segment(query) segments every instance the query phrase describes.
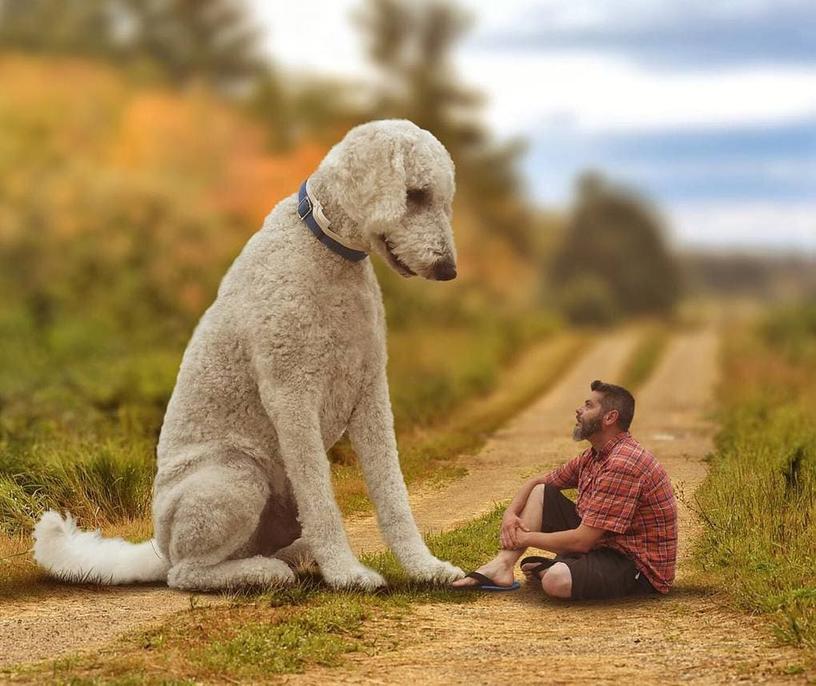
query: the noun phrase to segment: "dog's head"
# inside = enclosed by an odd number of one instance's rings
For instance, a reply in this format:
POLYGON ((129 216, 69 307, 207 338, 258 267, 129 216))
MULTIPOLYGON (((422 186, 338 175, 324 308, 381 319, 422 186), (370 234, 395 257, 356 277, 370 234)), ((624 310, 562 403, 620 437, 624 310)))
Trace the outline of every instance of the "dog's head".
POLYGON ((418 275, 435 280, 450 280, 456 277, 456 256, 451 227, 452 200, 455 188, 453 163, 446 149, 432 134, 405 120, 381 120, 354 127, 328 154, 321 165, 321 170, 332 180, 327 183, 336 201, 355 224, 360 237, 371 251, 377 251, 394 270, 406 277, 418 275))

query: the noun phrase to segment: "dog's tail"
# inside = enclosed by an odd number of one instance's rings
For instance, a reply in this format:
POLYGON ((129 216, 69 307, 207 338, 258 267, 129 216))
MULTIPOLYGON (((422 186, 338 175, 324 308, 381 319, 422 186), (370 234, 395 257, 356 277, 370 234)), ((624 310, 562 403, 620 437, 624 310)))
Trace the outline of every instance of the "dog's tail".
POLYGON ((120 538, 103 538, 99 531, 89 532, 80 531, 69 513, 64 520, 56 511, 47 511, 36 525, 34 531, 34 557, 37 563, 53 576, 66 581, 114 585, 166 580, 170 564, 159 552, 153 540, 138 544, 129 543, 120 538))

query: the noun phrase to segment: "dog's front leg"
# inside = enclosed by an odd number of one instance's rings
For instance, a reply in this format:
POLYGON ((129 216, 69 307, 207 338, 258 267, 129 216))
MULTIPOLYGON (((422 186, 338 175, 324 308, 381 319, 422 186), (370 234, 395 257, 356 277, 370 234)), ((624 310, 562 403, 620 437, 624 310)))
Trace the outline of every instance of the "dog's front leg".
POLYGON ((301 396, 287 396, 280 393, 265 393, 262 389, 261 397, 276 429, 281 456, 296 500, 303 536, 327 583, 334 587, 371 589, 386 585, 384 579, 376 572, 361 564, 351 550, 331 485, 330 468, 323 444, 317 411, 301 396))
POLYGON ((450 581, 463 577, 463 572, 458 568, 433 556, 428 549, 419 532, 411 511, 403 476, 400 468, 389 395, 386 377, 384 370, 374 382, 365 389, 349 423, 349 437, 360 460, 370 497, 375 506, 379 526, 387 543, 412 578, 433 581, 450 581))

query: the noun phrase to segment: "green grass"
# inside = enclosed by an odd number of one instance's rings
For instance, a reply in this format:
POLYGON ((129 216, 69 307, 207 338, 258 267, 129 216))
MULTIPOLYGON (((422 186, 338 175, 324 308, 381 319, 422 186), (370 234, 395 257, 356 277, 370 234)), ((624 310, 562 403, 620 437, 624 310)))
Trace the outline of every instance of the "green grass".
POLYGON ((199 653, 198 659, 208 670, 228 674, 234 677, 299 672, 308 664, 331 666, 338 664, 342 654, 356 649, 355 633, 371 612, 365 601, 335 596, 305 609, 283 622, 270 624, 263 622, 252 623, 242 627, 230 638, 213 642, 199 653))
POLYGON ((636 347, 626 365, 622 374, 620 385, 633 392, 637 390, 650 378, 664 354, 670 339, 670 330, 667 324, 658 322, 647 325, 636 347))
POLYGON ((720 391, 722 428, 718 435, 708 477, 697 492, 697 506, 705 528, 695 551, 700 570, 713 576, 743 608, 767 614, 781 638, 804 649, 810 660, 816 660, 816 415, 812 398, 812 384, 816 374, 816 306, 770 314, 757 326, 732 330, 723 355, 725 374, 720 391))
MULTIPOLYGON (((148 515, 155 464, 155 446, 165 407, 171 393, 186 336, 161 338, 161 331, 128 332, 102 316, 76 314, 56 319, 42 332, 25 308, 0 302, 0 357, 10 362, 0 367, 0 531, 10 537, 30 530, 38 514, 47 508, 70 509, 83 526, 104 526, 148 515)), ((430 447, 410 438, 411 433, 440 426, 469 399, 485 396, 499 385, 503 370, 526 348, 555 334, 559 324, 547 314, 517 316, 495 313, 488 316, 463 315, 457 323, 432 323, 419 332, 397 329, 390 334, 391 360, 389 371, 396 424, 418 478, 428 471, 420 463, 438 457, 438 434, 430 447)), ((333 453, 339 471, 354 460, 348 455, 333 453)))
POLYGON ((73 514, 87 521, 121 521, 129 518, 143 516, 149 511, 154 463, 150 452, 152 447, 141 442, 133 444, 109 439, 103 442, 76 442, 58 449, 49 445, 33 450, 31 462, 0 474, 0 520, 8 533, 30 531, 39 515, 46 509, 69 507, 73 514))
MULTIPOLYGON (((230 606, 204 607, 192 599, 190 610, 175 615, 156 628, 133 633, 104 650, 90 655, 65 658, 49 663, 0 671, 0 678, 8 678, 13 672, 18 683, 38 683, 46 677, 55 683, 86 684, 102 683, 131 684, 222 682, 238 679, 255 682, 272 681, 276 675, 299 672, 316 665, 337 666, 349 652, 393 649, 393 637, 373 640, 365 630, 367 622, 378 618, 409 618, 414 604, 432 602, 470 602, 478 596, 409 581, 391 552, 366 555, 362 560, 386 576, 390 588, 375 594, 330 591, 314 575, 302 574, 295 586, 260 594, 234 595, 230 606)), ((435 555, 471 569, 496 553, 498 527, 505 507, 501 507, 454 530, 428 538, 428 545, 435 555)))

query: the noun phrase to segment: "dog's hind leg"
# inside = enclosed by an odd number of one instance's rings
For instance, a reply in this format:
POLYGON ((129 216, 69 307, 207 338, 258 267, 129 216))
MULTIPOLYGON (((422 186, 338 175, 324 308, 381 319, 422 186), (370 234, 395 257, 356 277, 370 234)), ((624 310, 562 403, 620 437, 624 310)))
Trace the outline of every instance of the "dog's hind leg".
POLYGON ((298 569, 308 567, 316 562, 310 546, 302 536, 289 545, 275 552, 274 557, 283 561, 292 567, 298 569))
POLYGON ((168 575, 168 586, 188 590, 221 590, 252 586, 278 585, 293 582, 294 575, 286 563, 278 559, 252 554, 253 536, 269 496, 269 486, 262 472, 249 459, 231 459, 221 464, 211 464, 186 477, 174 490, 172 513, 163 526, 167 527, 168 552, 171 565, 168 575))
POLYGON ((261 556, 226 561, 212 565, 202 565, 195 561, 184 561, 172 567, 168 575, 168 585, 176 589, 206 591, 231 590, 251 587, 263 588, 288 584, 294 581, 294 573, 283 560, 261 556))

